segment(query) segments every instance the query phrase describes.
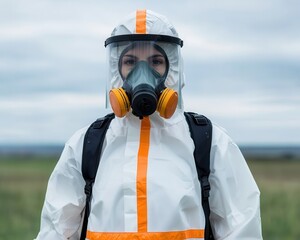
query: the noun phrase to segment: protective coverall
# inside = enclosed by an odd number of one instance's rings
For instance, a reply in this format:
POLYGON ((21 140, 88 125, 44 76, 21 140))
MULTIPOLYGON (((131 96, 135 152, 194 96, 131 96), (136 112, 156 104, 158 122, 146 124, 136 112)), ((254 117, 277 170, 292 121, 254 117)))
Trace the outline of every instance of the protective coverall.
MULTIPOLYGON (((205 218, 201 204, 201 189, 196 170, 195 161, 193 156, 194 146, 187 123, 183 114, 183 108, 177 108, 172 117, 168 119, 163 118, 156 112, 141 120, 130 111, 122 118, 115 118, 111 123, 106 135, 102 151, 101 160, 93 188, 93 195, 91 203, 91 211, 88 224, 87 239, 119 239, 170 239, 174 240, 193 239, 204 239, 205 218)), ((212 134, 211 159, 210 163, 211 173, 209 179, 211 186, 209 202, 211 210, 210 218, 213 232, 216 239, 262 239, 261 230, 259 190, 239 149, 227 134, 225 130, 214 124, 212 134)), ((81 173, 81 168, 83 141, 87 127, 76 132, 65 145, 63 152, 49 180, 45 201, 43 206, 40 231, 36 239, 41 240, 66 239, 79 239, 85 203, 84 187, 85 183, 81 173)), ((173 28, 164 17, 147 10, 147 31, 162 34, 173 28)), ((129 27, 134 23, 135 16, 130 16, 122 26, 126 26, 126 31, 135 32, 129 27)), ((113 77, 111 85, 121 86, 122 80, 113 77)), ((183 85, 181 81, 179 88, 183 85)))

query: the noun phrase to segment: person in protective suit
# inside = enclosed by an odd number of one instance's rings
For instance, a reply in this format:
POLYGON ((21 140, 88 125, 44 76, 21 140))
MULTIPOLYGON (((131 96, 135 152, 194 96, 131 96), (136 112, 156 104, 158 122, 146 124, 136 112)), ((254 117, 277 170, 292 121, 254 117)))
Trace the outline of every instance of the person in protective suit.
MULTIPOLYGON (((116 116, 108 128, 103 146, 100 163, 94 185, 86 238, 91 240, 96 239, 204 239, 205 218, 201 202, 201 190, 197 175, 193 153, 194 146, 184 114, 181 90, 184 85, 181 51, 182 43, 174 27, 165 17, 148 10, 140 10, 132 14, 113 30, 111 37, 106 40, 105 45, 108 51, 109 71, 107 98, 116 116)), ((210 222, 215 239, 262 239, 260 212, 260 192, 238 147, 220 126, 213 125, 210 159, 210 222)), ((40 231, 36 239, 41 240, 66 239, 79 239, 85 205, 84 181, 81 170, 83 142, 87 127, 76 132, 67 142, 60 158, 50 178, 42 212, 40 231)))

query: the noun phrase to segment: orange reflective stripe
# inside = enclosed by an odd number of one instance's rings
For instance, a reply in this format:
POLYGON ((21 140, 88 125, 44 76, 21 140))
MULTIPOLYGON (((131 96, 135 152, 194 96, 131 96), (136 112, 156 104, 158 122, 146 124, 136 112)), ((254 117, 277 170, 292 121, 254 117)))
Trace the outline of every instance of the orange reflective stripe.
POLYGON ((182 240, 192 238, 204 239, 204 230, 202 229, 191 229, 189 230, 180 231, 160 232, 149 232, 145 233, 127 232, 121 233, 123 232, 95 232, 87 231, 87 239, 92 240, 130 240, 134 239, 139 240, 137 239, 158 240, 182 240))
POLYGON ((146 34, 146 10, 137 10, 136 13, 136 33, 141 34, 146 34))
POLYGON ((147 174, 148 160, 148 156, 150 141, 150 121, 148 117, 144 117, 141 122, 140 145, 139 145, 137 169, 137 181, 136 185, 137 191, 137 221, 138 227, 137 225, 138 232, 147 232, 147 174))

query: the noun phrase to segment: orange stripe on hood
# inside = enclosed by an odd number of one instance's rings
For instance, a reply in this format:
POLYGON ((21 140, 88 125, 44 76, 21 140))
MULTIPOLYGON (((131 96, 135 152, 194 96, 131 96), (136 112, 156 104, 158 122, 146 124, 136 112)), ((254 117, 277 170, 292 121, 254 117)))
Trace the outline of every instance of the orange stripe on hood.
POLYGON ((148 156, 150 141, 150 122, 149 117, 144 117, 141 123, 140 142, 138 154, 137 173, 137 181, 136 185, 137 191, 137 216, 138 232, 147 232, 147 217, 148 219, 147 212, 147 174, 148 160, 148 156))
POLYGON ((146 10, 137 10, 136 13, 136 33, 139 34, 146 34, 146 10))

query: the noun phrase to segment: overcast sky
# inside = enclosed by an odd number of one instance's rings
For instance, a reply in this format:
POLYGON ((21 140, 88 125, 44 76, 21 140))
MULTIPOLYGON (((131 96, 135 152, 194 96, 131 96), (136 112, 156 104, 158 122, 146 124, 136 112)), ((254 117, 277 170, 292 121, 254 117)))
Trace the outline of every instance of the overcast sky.
POLYGON ((125 0, 121 1, 35 0, 0 0, 0 144, 62 144, 78 129, 89 124, 97 118, 110 111, 105 109, 106 54, 103 43, 110 34, 114 26, 128 14, 139 8, 146 8, 166 15, 175 26, 184 42, 182 52, 185 62, 186 85, 183 91, 185 109, 202 113, 227 130, 230 136, 239 144, 286 144, 300 144, 300 1, 279 0, 219 1, 170 1, 141 1, 125 0))

